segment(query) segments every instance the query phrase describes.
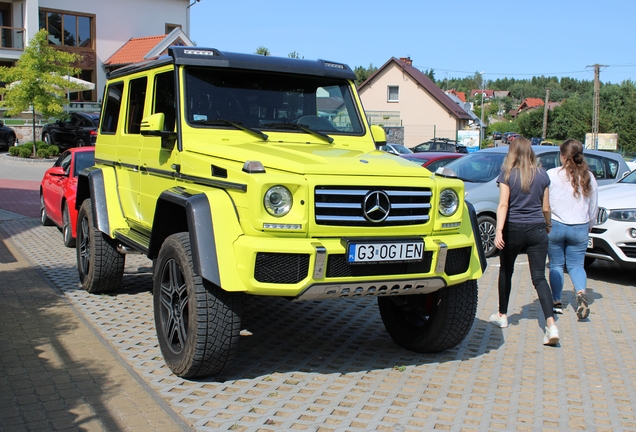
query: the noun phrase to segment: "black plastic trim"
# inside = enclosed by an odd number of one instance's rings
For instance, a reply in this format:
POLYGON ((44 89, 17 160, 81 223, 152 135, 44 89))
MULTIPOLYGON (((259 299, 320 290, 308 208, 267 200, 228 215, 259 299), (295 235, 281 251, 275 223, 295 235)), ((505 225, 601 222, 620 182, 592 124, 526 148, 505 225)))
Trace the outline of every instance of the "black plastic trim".
POLYGON ((476 211, 473 205, 469 202, 465 201, 466 206, 469 213, 474 238, 475 242, 475 246, 478 252, 482 273, 485 272, 487 265, 487 260, 482 246, 481 245, 481 240, 480 236, 479 225, 476 211))

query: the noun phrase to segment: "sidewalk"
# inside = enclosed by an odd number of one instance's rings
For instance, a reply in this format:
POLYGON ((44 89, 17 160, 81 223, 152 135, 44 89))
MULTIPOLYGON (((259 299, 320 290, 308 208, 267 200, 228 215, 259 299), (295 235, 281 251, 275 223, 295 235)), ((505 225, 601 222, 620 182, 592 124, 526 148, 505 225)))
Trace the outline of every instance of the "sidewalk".
MULTIPOLYGON (((103 431, 118 430, 151 431, 175 431, 190 430, 183 420, 140 379, 70 304, 63 294, 26 260, 0 229, 0 348, 0 431, 29 430, 66 430, 103 431)), ((3 159, 0 183, 0 223, 27 217, 39 218, 39 177, 50 164, 7 164, 3 159)))

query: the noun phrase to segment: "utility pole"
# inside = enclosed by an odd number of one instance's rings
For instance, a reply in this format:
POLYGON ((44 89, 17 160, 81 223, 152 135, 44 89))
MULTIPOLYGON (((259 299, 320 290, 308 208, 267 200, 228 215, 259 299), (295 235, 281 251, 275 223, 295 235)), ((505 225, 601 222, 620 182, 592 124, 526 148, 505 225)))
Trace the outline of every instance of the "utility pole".
POLYGON ((479 148, 483 148, 482 147, 484 139, 484 93, 485 89, 483 76, 484 72, 483 70, 480 74, 481 74, 481 85, 482 89, 481 94, 481 114, 480 123, 481 121, 480 128, 480 139, 479 148))
POLYGON ((542 138, 544 141, 547 137, 547 129, 548 111, 549 97, 550 89, 546 87, 546 95, 544 107, 543 127, 542 134, 542 138))
POLYGON ((599 81, 600 69, 602 67, 606 67, 606 65, 595 64, 587 67, 594 67, 594 93, 593 106, 592 129, 592 137, 594 149, 598 150, 599 117, 600 93, 600 79, 599 81))

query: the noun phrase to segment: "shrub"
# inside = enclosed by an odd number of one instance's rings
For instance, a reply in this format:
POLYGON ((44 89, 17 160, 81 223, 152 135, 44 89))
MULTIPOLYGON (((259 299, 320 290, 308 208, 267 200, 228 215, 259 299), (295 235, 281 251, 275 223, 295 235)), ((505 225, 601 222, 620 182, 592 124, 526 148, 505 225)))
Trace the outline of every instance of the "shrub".
MULTIPOLYGON (((49 147, 49 145, 43 141, 39 141, 39 140, 35 142, 36 146, 36 149, 39 150, 43 148, 45 149, 49 147)), ((32 145, 32 141, 30 144, 32 145)))
POLYGON ((20 151, 20 147, 18 146, 11 146, 9 149, 9 154, 12 156, 18 156, 20 151))
POLYGON ((50 145, 48 148, 49 153, 50 157, 56 157, 59 155, 60 151, 58 146, 54 145, 50 145))
POLYGON ((18 147, 19 149, 19 156, 25 158, 30 158, 32 154, 32 148, 33 147, 29 146, 22 145, 18 147))
POLYGON ((39 148, 36 153, 37 157, 42 158, 46 158, 50 157, 48 148, 39 148))

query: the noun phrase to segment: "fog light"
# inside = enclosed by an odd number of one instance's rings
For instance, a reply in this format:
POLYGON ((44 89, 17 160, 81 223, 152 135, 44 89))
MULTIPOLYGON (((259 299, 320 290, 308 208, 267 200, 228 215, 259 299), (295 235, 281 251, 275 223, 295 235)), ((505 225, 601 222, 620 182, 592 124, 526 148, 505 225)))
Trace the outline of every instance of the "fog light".
POLYGON ((629 234, 632 238, 636 238, 636 228, 630 228, 628 231, 629 234))

